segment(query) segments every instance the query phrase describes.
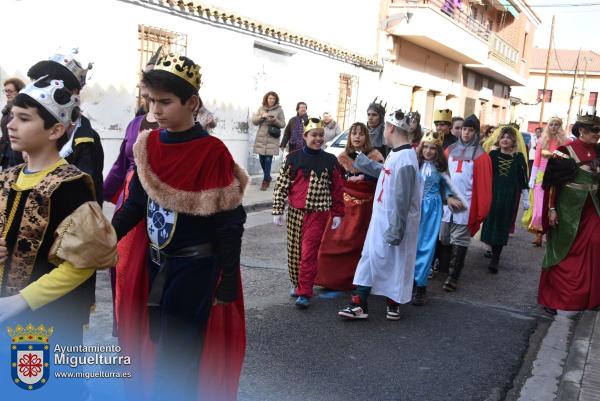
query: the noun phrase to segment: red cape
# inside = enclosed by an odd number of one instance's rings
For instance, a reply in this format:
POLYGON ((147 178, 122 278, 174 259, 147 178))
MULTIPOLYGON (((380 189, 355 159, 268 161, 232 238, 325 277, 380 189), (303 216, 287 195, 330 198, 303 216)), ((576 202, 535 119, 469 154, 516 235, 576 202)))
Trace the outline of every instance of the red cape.
POLYGON ((491 159, 487 153, 483 153, 480 157, 474 160, 472 194, 469 217, 468 226, 472 237, 478 232, 481 224, 488 214, 492 203, 492 187, 493 173, 491 159))
MULTIPOLYGON (((151 175, 154 195, 175 198, 182 204, 189 196, 190 202, 183 204, 178 212, 200 214, 213 208, 226 208, 231 204, 240 204, 248 176, 241 173, 224 144, 216 138, 208 136, 199 140, 178 144, 164 144, 159 142, 159 130, 145 135, 141 134, 136 145, 143 144, 143 148, 134 149, 140 180, 144 170, 151 175), (200 204, 213 202, 208 207, 200 204), (169 193, 161 193, 166 189, 169 193)), ((122 288, 122 292, 117 298, 119 340, 125 354, 131 355, 140 380, 128 380, 128 393, 139 399, 140 392, 151 388, 148 382, 152 377, 154 346, 148 335, 148 317, 146 305, 148 295, 147 250, 148 241, 144 221, 119 242, 126 241, 121 253, 118 267, 127 272, 122 288)), ((239 273, 238 280, 238 298, 234 303, 213 306, 208 321, 200 364, 198 400, 232 401, 236 400, 246 343, 245 317, 241 277, 239 273)), ((145 399, 150 394, 142 394, 145 399)))
MULTIPOLYGON (((472 237, 478 232, 481 224, 488 214, 492 203, 492 187, 493 173, 491 159, 487 153, 483 152, 478 158, 474 160, 471 203, 469 213, 468 227, 472 237)), ((444 151, 446 157, 448 159, 450 148, 444 151)))

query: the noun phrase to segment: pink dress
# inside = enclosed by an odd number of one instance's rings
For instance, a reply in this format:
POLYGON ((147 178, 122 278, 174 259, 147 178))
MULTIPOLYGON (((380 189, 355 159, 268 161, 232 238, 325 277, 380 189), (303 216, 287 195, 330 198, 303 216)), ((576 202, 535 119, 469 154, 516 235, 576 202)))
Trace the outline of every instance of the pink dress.
POLYGON ((533 167, 538 169, 533 190, 533 206, 531 222, 529 226, 529 231, 536 232, 542 231, 542 216, 544 195, 544 191, 542 188, 542 183, 544 174, 548 159, 557 148, 557 140, 554 138, 548 142, 548 149, 543 153, 541 140, 539 141, 536 150, 533 167))

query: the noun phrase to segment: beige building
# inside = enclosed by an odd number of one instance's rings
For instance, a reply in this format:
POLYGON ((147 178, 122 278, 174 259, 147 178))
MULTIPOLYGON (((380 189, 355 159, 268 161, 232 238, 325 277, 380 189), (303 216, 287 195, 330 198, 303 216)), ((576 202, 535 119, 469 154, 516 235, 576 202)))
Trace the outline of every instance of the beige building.
POLYGON ((579 111, 598 107, 598 94, 600 90, 600 53, 589 50, 564 50, 558 49, 552 50, 550 55, 549 72, 544 108, 544 115, 540 117, 547 57, 547 49, 534 48, 528 86, 524 88, 519 88, 519 96, 526 104, 520 107, 520 114, 528 129, 531 133, 539 125, 540 119, 544 124, 551 116, 559 116, 570 125, 574 122, 579 111))
POLYGON ((527 82, 533 38, 540 19, 524 1, 502 0, 389 0, 382 9, 381 53, 385 61, 384 72, 391 84, 389 91, 399 97, 399 102, 405 107, 420 111, 424 115, 423 125, 430 128, 434 109, 449 108, 456 115, 476 114, 483 124, 496 124, 510 121, 514 116, 511 100, 511 87, 525 86, 527 82))

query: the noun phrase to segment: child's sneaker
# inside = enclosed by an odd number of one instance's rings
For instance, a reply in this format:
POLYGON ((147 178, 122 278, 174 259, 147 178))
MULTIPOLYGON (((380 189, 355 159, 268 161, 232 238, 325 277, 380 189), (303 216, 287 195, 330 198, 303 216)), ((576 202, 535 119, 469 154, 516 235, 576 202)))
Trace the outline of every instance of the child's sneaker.
POLYGON ((298 288, 294 287, 290 290, 289 296, 293 298, 297 298, 298 296, 297 291, 296 293, 297 289, 298 288))
POLYGON ((304 296, 298 296, 298 297, 295 303, 296 306, 301 309, 307 309, 310 305, 310 299, 304 296))
POLYGON ((394 305, 388 305, 387 307, 386 318, 389 320, 400 320, 401 317, 400 312, 400 306, 401 305, 398 304, 394 305))
POLYGON ((360 319, 368 319, 368 313, 367 309, 355 304, 351 304, 351 305, 345 308, 338 312, 338 315, 345 318, 353 320, 360 319))

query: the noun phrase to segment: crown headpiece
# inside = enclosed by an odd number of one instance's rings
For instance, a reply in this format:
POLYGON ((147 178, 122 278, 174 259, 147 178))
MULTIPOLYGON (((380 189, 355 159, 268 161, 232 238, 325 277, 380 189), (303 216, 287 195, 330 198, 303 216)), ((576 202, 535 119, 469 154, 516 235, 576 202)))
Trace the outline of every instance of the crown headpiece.
POLYGON ((74 108, 79 106, 80 102, 80 98, 76 95, 72 95, 63 103, 56 99, 56 94, 57 90, 65 88, 63 80, 54 80, 46 81, 43 77, 24 87, 19 93, 27 95, 37 102, 61 123, 68 127, 72 123, 71 119, 74 108))
POLYGON ((173 74, 184 80, 198 91, 202 85, 201 78, 200 66, 188 58, 179 54, 169 53, 169 54, 161 57, 155 65, 154 70, 162 70, 173 74))
POLYGON ((444 136, 443 133, 442 133, 435 131, 427 131, 421 140, 421 143, 425 142, 430 143, 437 146, 442 146, 443 144, 443 140, 444 136))
POLYGON ((587 110, 586 111, 584 115, 581 111, 577 116, 577 122, 583 124, 589 125, 593 125, 600 124, 600 117, 597 113, 595 108, 591 108, 587 110))
POLYGON ((315 129, 324 128, 324 124, 321 118, 317 117, 310 117, 304 124, 304 133, 305 133, 313 129, 315 129))
POLYGON ((87 74, 89 70, 93 68, 93 63, 89 63, 85 70, 80 63, 75 59, 75 55, 79 52, 78 48, 73 48, 70 54, 66 54, 66 55, 58 53, 50 57, 49 60, 50 61, 57 63, 61 65, 70 71, 74 76, 82 87, 86 84, 87 74))
POLYGON ((367 110, 372 109, 376 110, 377 112, 381 114, 385 114, 387 106, 387 101, 384 105, 383 100, 381 100, 377 102, 378 97, 375 97, 374 99, 369 105, 367 110))
POLYGON ((18 324, 13 331, 12 327, 7 327, 7 332, 10 337, 12 343, 28 342, 32 342, 47 343, 49 338, 53 334, 54 330, 52 327, 47 328, 42 324, 36 327, 30 323, 24 327, 18 324))
POLYGON ((437 122, 446 122, 450 124, 452 123, 452 111, 449 109, 445 109, 443 110, 435 110, 434 113, 433 119, 434 123, 437 122))
POLYGON ((405 114, 400 108, 394 112, 390 113, 386 118, 385 122, 391 124, 400 129, 408 133, 411 131, 410 127, 412 119, 411 116, 412 113, 405 114))

